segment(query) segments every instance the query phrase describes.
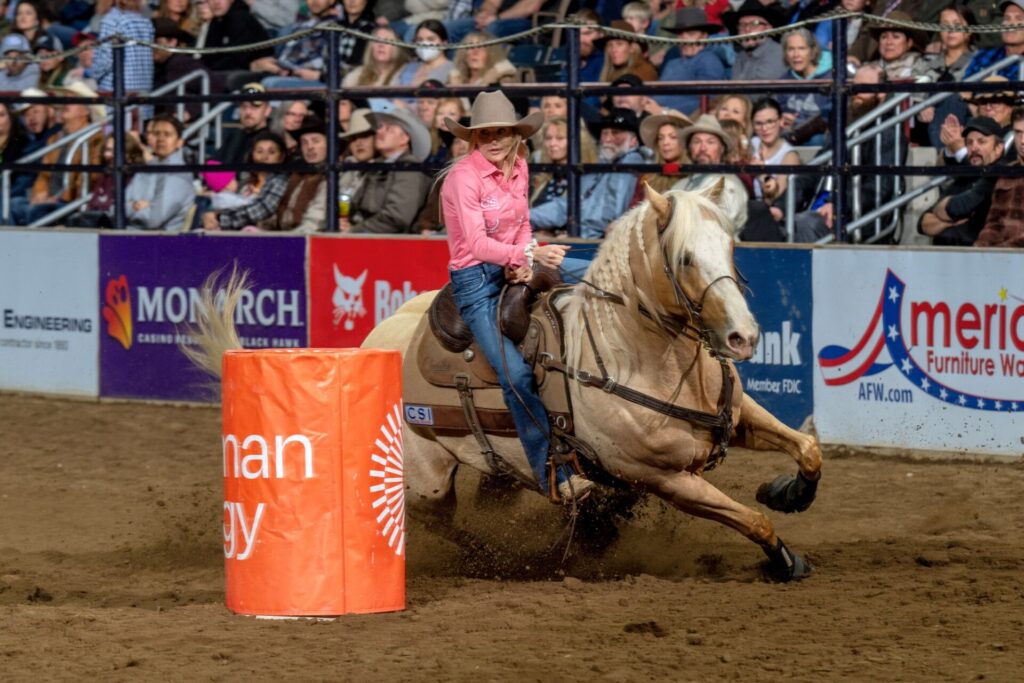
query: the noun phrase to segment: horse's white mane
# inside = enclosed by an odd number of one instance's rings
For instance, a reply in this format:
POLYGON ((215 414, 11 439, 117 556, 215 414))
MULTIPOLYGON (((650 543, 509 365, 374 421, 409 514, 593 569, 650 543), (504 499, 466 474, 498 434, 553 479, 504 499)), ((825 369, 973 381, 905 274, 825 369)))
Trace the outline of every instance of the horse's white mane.
MULTIPOLYGON (((569 331, 566 342, 566 363, 579 369, 584 350, 589 345, 584 320, 586 316, 609 372, 619 381, 625 381, 637 368, 643 349, 639 347, 639 339, 660 327, 639 312, 641 306, 655 316, 670 313, 654 294, 656 278, 666 278, 662 249, 652 241, 659 239, 656 230, 649 225, 645 231, 648 213, 654 210, 646 200, 620 218, 598 251, 586 276, 587 281, 601 289, 624 297, 625 306, 593 297, 588 284, 581 284, 566 306, 563 316, 569 331)), ((669 190, 663 196, 672 200, 673 210, 672 217, 662 236, 667 254, 674 269, 678 268, 686 249, 694 244, 700 230, 725 230, 728 220, 722 210, 702 193, 669 190)), ((594 373, 597 367, 582 368, 594 373)))

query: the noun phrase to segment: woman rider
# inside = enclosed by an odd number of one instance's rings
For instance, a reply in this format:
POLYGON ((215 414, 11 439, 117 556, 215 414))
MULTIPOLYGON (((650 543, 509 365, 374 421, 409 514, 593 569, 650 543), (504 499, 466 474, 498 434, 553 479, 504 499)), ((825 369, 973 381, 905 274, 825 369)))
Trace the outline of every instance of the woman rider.
MULTIPOLYGON (((454 162, 442 176, 441 201, 450 252, 449 271, 455 303, 488 361, 497 371, 505 402, 512 415, 528 461, 542 488, 546 490, 546 466, 550 445, 550 428, 546 411, 535 388, 533 374, 512 341, 500 333, 497 323, 497 303, 504 284, 530 281, 534 263, 553 268, 562 267, 567 246, 555 245, 538 246, 532 236, 529 218, 527 152, 525 140, 534 134, 544 120, 539 111, 518 121, 512 104, 502 92, 483 92, 474 101, 468 127, 446 118, 447 129, 454 135, 469 142, 469 153, 454 162)), ((579 499, 594 483, 577 474, 571 475, 560 466, 556 474, 558 493, 564 500, 579 499)))

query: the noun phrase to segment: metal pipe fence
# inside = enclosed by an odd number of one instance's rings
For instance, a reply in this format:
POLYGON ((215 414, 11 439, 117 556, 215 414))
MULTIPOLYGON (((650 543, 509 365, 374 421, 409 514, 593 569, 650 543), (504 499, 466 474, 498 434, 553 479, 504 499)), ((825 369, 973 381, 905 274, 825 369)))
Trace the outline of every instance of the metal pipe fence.
MULTIPOLYGON (((850 177, 863 173, 896 175, 979 175, 987 170, 978 168, 910 167, 884 163, 876 156, 872 165, 850 163, 850 149, 944 98, 963 91, 979 93, 1006 90, 1006 84, 980 82, 849 84, 846 71, 846 20, 856 17, 870 23, 919 28, 983 33, 1023 27, 949 27, 892 20, 839 10, 796 24, 742 36, 725 36, 696 41, 632 34, 601 27, 606 36, 674 45, 730 43, 753 37, 770 37, 823 21, 834 21, 833 69, 830 80, 723 82, 657 82, 630 89, 631 94, 696 95, 810 93, 829 95, 832 107, 830 148, 802 165, 767 166, 746 164, 687 165, 687 173, 770 173, 830 177, 834 188, 845 188, 850 177), (930 93, 932 97, 865 131, 868 121, 846 122, 849 99, 857 93, 930 93)), ((329 56, 325 82, 320 88, 276 90, 262 94, 210 93, 209 77, 204 75, 201 95, 186 93, 183 82, 150 94, 125 92, 125 47, 142 41, 127 41, 118 35, 110 39, 114 60, 114 92, 95 98, 58 96, 34 99, 0 94, 0 102, 105 104, 113 109, 115 228, 125 228, 124 185, 128 173, 203 171, 202 164, 150 167, 125 163, 126 112, 137 106, 167 104, 203 103, 201 117, 185 129, 193 135, 216 121, 215 137, 220 138, 220 115, 238 101, 319 100, 325 104, 329 161, 313 168, 327 176, 327 226, 330 231, 338 225, 338 176, 346 170, 439 170, 427 164, 349 163, 340 158, 338 105, 342 99, 380 97, 470 97, 487 88, 473 86, 340 88, 339 39, 344 34, 408 48, 416 45, 380 38, 331 24, 321 24, 309 30, 254 44, 230 48, 173 48, 147 43, 151 49, 198 55, 261 49, 317 32, 327 36, 329 56)), ((567 228, 571 236, 579 235, 581 177, 587 173, 618 172, 659 173, 664 169, 658 164, 583 164, 580 158, 581 104, 588 97, 621 93, 623 88, 601 83, 582 83, 580 33, 583 23, 551 23, 507 38, 485 41, 482 45, 511 42, 564 30, 566 55, 564 83, 501 85, 508 94, 526 97, 557 95, 567 98, 568 163, 560 165, 532 165, 535 169, 564 172, 568 183, 567 228)), ((39 168, 44 149, 13 164, 4 163, 0 186, 5 202, 5 218, 9 217, 11 173, 39 168)), ((846 192, 834 192, 834 240, 847 240, 846 192)), ((42 165, 46 169, 88 171, 108 170, 93 163, 42 165)), ((786 197, 787 231, 792 237, 793 186, 790 181, 786 197)), ((1024 59, 1012 56, 987 70, 992 72, 1016 60, 1024 74, 1024 59)), ((217 170, 251 170, 255 165, 223 164, 217 170)), ((1004 175, 1021 175, 1022 168, 999 168, 1004 175)), ((882 106, 887 113, 902 103, 891 100, 882 106)), ((854 230, 863 227, 866 217, 855 216, 854 230)), ((466 45, 441 45, 444 50, 468 49, 466 45)), ((309 165, 293 164, 288 168, 309 169, 309 165)), ((208 132, 201 135, 201 146, 208 142, 208 132)), ((82 50, 78 47, 63 54, 72 55, 82 50)))

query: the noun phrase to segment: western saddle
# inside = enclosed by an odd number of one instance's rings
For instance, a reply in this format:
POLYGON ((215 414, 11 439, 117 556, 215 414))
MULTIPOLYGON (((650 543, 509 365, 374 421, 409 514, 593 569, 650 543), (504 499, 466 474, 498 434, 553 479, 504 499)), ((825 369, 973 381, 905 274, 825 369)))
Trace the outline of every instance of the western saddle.
MULTIPOLYGON (((405 420, 413 429, 443 436, 473 435, 493 471, 515 477, 530 488, 537 488, 536 482, 520 474, 492 447, 489 436, 514 437, 517 433, 513 419, 504 402, 496 371, 481 352, 468 326, 460 316, 449 284, 440 290, 414 334, 403 368, 405 420)), ((543 353, 561 359, 564 349, 563 324, 555 302, 572 290, 571 286, 559 284, 557 271, 538 267, 529 285, 510 285, 506 289, 499 306, 499 320, 503 333, 516 343, 528 365, 533 369, 540 396, 548 410, 555 464, 569 463, 580 472, 574 449, 572 407, 566 374, 548 372, 540 361, 543 353)), ((549 466, 550 490, 554 491, 554 468, 549 466)))

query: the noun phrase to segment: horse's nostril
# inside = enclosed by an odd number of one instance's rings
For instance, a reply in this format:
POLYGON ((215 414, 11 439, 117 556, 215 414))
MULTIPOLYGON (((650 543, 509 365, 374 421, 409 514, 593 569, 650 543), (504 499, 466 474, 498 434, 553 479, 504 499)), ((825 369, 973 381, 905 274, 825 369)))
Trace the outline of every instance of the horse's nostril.
POLYGON ((749 344, 743 336, 737 332, 732 332, 728 337, 728 342, 729 346, 735 349, 739 349, 749 344))

